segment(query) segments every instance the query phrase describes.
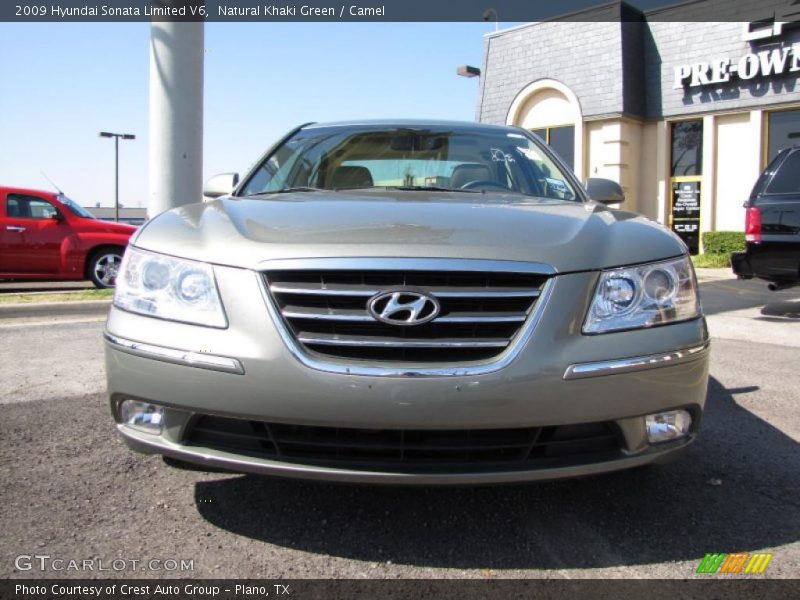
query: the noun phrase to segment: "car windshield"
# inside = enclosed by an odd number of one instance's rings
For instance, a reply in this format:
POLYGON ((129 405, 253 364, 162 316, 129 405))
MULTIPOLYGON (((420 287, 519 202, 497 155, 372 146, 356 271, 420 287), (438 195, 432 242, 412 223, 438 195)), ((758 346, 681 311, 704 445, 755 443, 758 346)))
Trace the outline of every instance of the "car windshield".
POLYGON ((96 219, 96 217, 87 210, 78 204, 78 203, 63 195, 60 195, 58 198, 61 203, 68 208, 71 212, 77 216, 85 218, 96 219))
POLYGON ((523 133, 499 129, 460 129, 387 127, 383 128, 349 128, 332 126, 301 130, 284 143, 257 167, 243 187, 241 196, 290 191, 384 189, 506 193, 563 200, 580 200, 571 180, 538 142, 523 133))

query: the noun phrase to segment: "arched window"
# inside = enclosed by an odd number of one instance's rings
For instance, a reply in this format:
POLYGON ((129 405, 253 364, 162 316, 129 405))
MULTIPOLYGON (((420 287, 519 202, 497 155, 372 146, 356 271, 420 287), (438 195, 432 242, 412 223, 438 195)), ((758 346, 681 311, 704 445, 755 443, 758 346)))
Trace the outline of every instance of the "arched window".
POLYGON ((557 152, 579 177, 583 179, 583 123, 581 109, 577 98, 569 88, 558 81, 548 79, 537 81, 525 87, 513 101, 506 119, 507 124, 520 126, 537 134, 557 152))

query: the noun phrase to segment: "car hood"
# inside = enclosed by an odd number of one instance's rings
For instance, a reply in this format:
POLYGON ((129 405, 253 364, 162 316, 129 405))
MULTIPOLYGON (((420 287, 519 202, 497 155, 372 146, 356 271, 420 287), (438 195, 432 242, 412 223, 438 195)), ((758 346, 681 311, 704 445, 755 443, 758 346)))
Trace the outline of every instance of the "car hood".
POLYGON ((163 213, 141 228, 132 243, 143 249, 212 263, 253 269, 264 268, 267 261, 290 258, 355 257, 463 258, 524 261, 550 264, 559 272, 592 270, 663 259, 685 253, 683 243, 665 228, 635 213, 611 209, 599 204, 527 198, 514 195, 414 192, 371 192, 314 192, 269 195, 256 198, 223 198, 209 203, 189 205, 163 213))
POLYGON ((80 224, 83 229, 98 232, 116 234, 123 234, 132 235, 137 229, 137 227, 132 225, 107 221, 99 219, 86 218, 82 218, 80 224))

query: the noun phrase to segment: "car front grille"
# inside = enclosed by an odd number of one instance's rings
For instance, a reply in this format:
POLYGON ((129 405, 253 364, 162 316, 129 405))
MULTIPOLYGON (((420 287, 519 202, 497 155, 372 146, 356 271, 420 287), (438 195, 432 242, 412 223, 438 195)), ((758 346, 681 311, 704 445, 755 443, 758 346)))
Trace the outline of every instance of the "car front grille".
POLYGON ((492 469, 531 469, 584 464, 617 458, 621 455, 621 438, 614 424, 609 422, 527 428, 450 430, 365 429, 293 425, 202 415, 191 424, 185 437, 184 444, 249 456, 289 462, 360 469, 376 468, 388 471, 425 471, 445 468, 464 471, 492 469))
POLYGON ((500 355, 512 344, 530 316, 547 280, 547 275, 497 271, 347 270, 272 270, 262 274, 273 301, 288 331, 306 352, 332 358, 419 364, 485 361, 500 355), (379 322, 368 311, 368 302, 378 294, 395 289, 417 289, 436 298, 441 308, 439 315, 428 323, 410 326, 401 326, 379 322))

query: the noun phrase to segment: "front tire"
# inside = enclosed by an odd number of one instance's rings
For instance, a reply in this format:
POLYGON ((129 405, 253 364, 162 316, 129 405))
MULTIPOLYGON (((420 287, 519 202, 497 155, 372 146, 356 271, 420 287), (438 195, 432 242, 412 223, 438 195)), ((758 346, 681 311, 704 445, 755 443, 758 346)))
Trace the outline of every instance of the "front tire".
POLYGON ((89 278, 95 286, 100 289, 106 289, 115 287, 116 279, 122 258, 122 249, 106 249, 98 252, 93 255, 90 261, 88 271, 89 278))

